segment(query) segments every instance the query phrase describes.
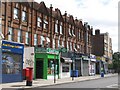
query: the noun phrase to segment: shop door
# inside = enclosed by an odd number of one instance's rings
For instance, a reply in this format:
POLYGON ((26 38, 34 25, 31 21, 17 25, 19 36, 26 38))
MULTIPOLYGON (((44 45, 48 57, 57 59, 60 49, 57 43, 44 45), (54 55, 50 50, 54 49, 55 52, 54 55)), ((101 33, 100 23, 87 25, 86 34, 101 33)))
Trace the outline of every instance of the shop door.
POLYGON ((36 63, 36 78, 43 79, 43 60, 37 60, 36 63))
POLYGON ((87 61, 83 61, 83 76, 88 76, 89 74, 88 61, 86 60, 87 61))
POLYGON ((76 60, 76 70, 78 70, 78 76, 81 76, 81 61, 80 60, 76 60))

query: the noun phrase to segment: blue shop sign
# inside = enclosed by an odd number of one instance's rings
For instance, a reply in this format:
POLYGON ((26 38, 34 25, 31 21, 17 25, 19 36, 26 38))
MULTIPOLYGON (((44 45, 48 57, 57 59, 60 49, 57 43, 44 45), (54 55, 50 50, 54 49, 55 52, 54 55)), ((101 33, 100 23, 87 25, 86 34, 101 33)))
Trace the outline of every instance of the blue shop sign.
POLYGON ((2 51, 4 52, 8 52, 15 53, 22 54, 24 50, 24 45, 19 43, 11 42, 6 41, 2 41, 2 51))

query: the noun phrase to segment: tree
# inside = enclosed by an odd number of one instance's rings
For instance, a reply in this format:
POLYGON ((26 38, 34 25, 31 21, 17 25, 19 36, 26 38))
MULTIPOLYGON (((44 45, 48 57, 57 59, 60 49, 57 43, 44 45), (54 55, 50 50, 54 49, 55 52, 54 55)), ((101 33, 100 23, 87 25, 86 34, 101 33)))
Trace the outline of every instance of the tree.
POLYGON ((113 69, 116 71, 114 72, 118 72, 119 74, 120 70, 120 52, 115 52, 113 55, 113 69))

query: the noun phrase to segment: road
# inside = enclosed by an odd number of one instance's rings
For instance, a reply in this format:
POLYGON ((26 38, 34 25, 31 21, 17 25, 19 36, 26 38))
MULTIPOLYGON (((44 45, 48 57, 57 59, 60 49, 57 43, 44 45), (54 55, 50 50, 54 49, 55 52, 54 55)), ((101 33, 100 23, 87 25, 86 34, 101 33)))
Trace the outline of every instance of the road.
POLYGON ((38 88, 112 88, 112 86, 116 86, 116 87, 113 88, 118 88, 116 85, 118 84, 118 76, 114 76, 112 77, 104 78, 92 80, 79 82, 70 83, 64 84, 54 85, 50 86, 40 87, 38 88))

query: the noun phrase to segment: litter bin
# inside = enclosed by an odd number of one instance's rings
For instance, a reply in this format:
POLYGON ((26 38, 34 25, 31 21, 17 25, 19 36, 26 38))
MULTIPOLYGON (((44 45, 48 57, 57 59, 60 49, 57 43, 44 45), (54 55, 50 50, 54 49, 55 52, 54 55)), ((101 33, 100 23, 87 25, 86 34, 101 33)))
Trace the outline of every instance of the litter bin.
POLYGON ((104 77, 104 72, 101 72, 101 77, 104 77))
POLYGON ((71 72, 70 76, 73 77, 78 77, 78 70, 71 70, 71 72))

